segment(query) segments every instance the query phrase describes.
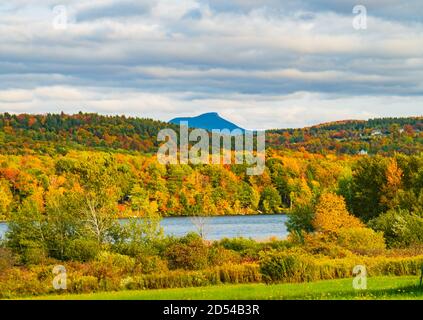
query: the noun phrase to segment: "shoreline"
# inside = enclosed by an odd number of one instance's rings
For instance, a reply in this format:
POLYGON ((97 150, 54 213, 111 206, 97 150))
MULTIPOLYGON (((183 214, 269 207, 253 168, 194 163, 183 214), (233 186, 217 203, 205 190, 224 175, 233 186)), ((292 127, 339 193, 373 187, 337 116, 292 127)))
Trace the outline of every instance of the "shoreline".
MULTIPOLYGON (((237 214, 217 215, 200 215, 196 216, 190 215, 174 215, 176 216, 171 215, 166 216, 162 216, 160 217, 164 219, 167 218, 209 218, 224 217, 228 217, 249 216, 284 216, 288 215, 287 211, 286 213, 282 213, 262 214, 263 213, 255 214, 237 214)), ((136 216, 132 216, 134 217, 120 217, 117 219, 123 219, 140 218, 144 218, 141 216, 142 217, 136 216)))
MULTIPOLYGON (((167 218, 206 218, 227 217, 248 216, 273 216, 288 215, 287 211, 284 213, 280 213, 264 214, 260 213, 256 214, 237 214, 217 215, 208 215, 190 216, 186 215, 170 216, 162 216, 160 217, 164 219, 167 218)), ((132 217, 119 217, 116 219, 123 219, 140 218, 144 218, 142 217, 134 216, 132 217)), ((8 220, 0 220, 0 224, 7 223, 8 223, 8 220)))

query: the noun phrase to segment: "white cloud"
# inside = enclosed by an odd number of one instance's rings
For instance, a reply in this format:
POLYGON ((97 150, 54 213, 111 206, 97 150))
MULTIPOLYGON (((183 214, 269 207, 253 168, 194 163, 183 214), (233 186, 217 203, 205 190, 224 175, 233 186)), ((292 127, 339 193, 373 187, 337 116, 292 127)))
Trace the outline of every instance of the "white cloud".
POLYGON ((253 129, 266 129, 284 127, 299 127, 311 125, 323 122, 348 119, 364 119, 376 117, 395 116, 412 116, 421 115, 421 107, 423 103, 423 97, 377 96, 337 96, 308 92, 297 92, 287 95, 253 95, 245 94, 217 95, 211 98, 206 94, 202 97, 198 97, 198 92, 172 93, 143 93, 136 90, 109 90, 99 87, 84 88, 80 87, 39 87, 32 90, 0 90, 0 112, 13 112, 18 113, 27 111, 39 113, 63 111, 69 113, 96 111, 103 114, 124 114, 142 117, 158 118, 166 121, 174 117, 196 115, 206 112, 215 111, 243 127, 253 129))
MULTIPOLYGON (((358 31, 352 28, 352 1, 299 1, 242 1, 160 0, 126 1, 108 0, 80 1, 74 0, 33 2, 24 0, 14 0, 0 6, 0 111, 31 112, 87 111, 144 115, 165 120, 174 116, 196 114, 205 111, 217 111, 249 127, 271 127, 298 126, 330 120, 416 114, 421 113, 423 90, 423 23, 417 19, 406 20, 420 7, 419 1, 411 1, 408 9, 401 7, 397 13, 373 0, 368 2, 368 30, 358 31), (58 31, 52 27, 53 7, 58 4, 67 6, 69 21, 67 29, 58 31)), ((388 6, 398 7, 392 0, 388 6)))

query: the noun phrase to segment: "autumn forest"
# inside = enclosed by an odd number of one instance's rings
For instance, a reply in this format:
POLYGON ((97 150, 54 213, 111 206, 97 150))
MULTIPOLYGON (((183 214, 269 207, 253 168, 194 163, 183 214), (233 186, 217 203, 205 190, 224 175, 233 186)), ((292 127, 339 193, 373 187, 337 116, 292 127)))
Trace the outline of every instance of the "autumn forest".
POLYGON ((266 169, 262 175, 247 176, 243 165, 160 165, 154 155, 158 147, 157 134, 160 129, 175 126, 155 120, 81 113, 70 115, 63 114, 40 115, 0 115, 0 219, 9 222, 9 231, 0 248, 0 270, 10 270, 0 275, 0 297, 47 294, 54 292, 47 284, 52 279, 45 271, 58 262, 66 262, 70 271, 70 293, 77 293, 129 289, 181 287, 244 282, 297 282, 340 278, 350 275, 357 261, 365 261, 373 275, 417 275, 423 255, 423 118, 394 118, 329 123, 301 129, 270 130, 266 134, 266 169), (284 213, 288 215, 289 238, 257 242, 251 239, 224 239, 210 244, 194 233, 178 238, 164 236, 159 225, 160 218, 168 216, 229 215, 284 213), (115 218, 128 218, 133 221, 122 227, 115 218), (296 265, 307 266, 305 271, 297 273, 296 265), (17 276, 27 280, 17 284, 17 276))

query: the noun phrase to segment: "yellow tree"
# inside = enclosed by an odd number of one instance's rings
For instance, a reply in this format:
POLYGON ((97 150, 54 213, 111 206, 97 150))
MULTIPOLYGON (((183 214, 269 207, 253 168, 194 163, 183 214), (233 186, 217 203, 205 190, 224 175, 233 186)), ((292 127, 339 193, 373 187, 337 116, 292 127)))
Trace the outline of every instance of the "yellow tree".
POLYGON ((347 210, 344 198, 335 194, 331 193, 322 194, 316 206, 315 211, 315 216, 312 222, 312 224, 316 231, 326 233, 330 233, 337 234, 341 228, 355 228, 364 227, 363 223, 357 218, 349 214, 347 210))
POLYGON ((11 205, 13 200, 13 196, 8 185, 6 181, 0 181, 0 220, 4 220, 8 217, 11 205))
POLYGON ((394 200, 396 196, 399 189, 401 189, 403 172, 398 166, 398 164, 395 158, 392 158, 389 162, 387 166, 386 173, 386 183, 383 187, 383 194, 381 197, 380 202, 390 208, 394 207, 396 203, 394 200))

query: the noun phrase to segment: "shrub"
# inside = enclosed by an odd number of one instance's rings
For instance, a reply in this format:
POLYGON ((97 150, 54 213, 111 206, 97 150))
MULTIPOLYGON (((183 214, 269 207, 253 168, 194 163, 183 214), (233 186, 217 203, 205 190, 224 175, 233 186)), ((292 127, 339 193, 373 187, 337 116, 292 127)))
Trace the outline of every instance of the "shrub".
POLYGON ((111 253, 106 251, 102 251, 97 257, 96 261, 96 265, 100 267, 114 269, 117 273, 122 274, 131 273, 135 266, 135 259, 131 257, 115 253, 111 253))
POLYGON ((379 253, 385 249, 385 243, 384 238, 382 232, 376 232, 371 229, 367 228, 341 228, 338 233, 337 238, 337 243, 341 246, 350 250, 356 253, 379 253))
POLYGON ((238 238, 234 238, 230 239, 226 238, 221 240, 218 244, 226 249, 235 251, 239 253, 244 258, 257 259, 259 251, 262 249, 262 245, 254 240, 240 237, 238 238))
POLYGON ((315 231, 313 227, 312 222, 314 218, 314 207, 310 204, 311 205, 300 206, 296 206, 292 209, 288 215, 288 220, 286 224, 287 225, 287 229, 290 234, 294 234, 300 236, 305 232, 307 233, 315 231))
POLYGON ((33 273, 39 281, 41 281, 48 280, 51 284, 51 280, 52 282, 54 276, 53 271, 54 265, 34 265, 29 267, 28 266, 29 271, 33 273))
POLYGON ((231 264, 236 264, 240 263, 241 259, 241 257, 239 253, 235 251, 226 249, 220 246, 214 246, 210 249, 209 258, 209 264, 212 266, 218 266, 233 263, 231 264))
POLYGON ((394 275, 398 276, 405 275, 415 275, 419 274, 423 261, 423 256, 391 258, 380 256, 376 257, 354 256, 338 259, 332 259, 325 257, 318 257, 312 256, 300 251, 281 252, 274 251, 263 253, 260 262, 260 271, 265 282, 297 282, 312 281, 341 278, 351 277, 353 269, 356 265, 364 265, 367 269, 368 276, 394 275))
POLYGON ((407 246, 423 244, 423 217, 406 210, 399 209, 397 210, 393 209, 370 221, 369 225, 375 230, 383 232, 388 246, 393 247, 407 247, 407 246))
POLYGON ((84 262, 92 260, 96 257, 100 250, 100 246, 97 241, 80 239, 76 239, 69 242, 69 243, 65 248, 65 255, 66 259, 84 262))
POLYGON ((68 288, 71 292, 78 293, 88 293, 98 291, 100 288, 99 284, 99 280, 96 277, 92 276, 76 276, 74 277, 69 279, 68 282, 68 288))
POLYGON ((190 234, 183 238, 181 238, 179 242, 170 245, 166 250, 164 255, 168 261, 170 269, 178 269, 197 270, 206 268, 208 264, 208 253, 209 249, 202 239, 198 235, 194 235, 190 234))
POLYGON ((136 265, 134 273, 150 274, 156 272, 164 272, 168 271, 168 268, 167 261, 163 260, 158 256, 148 256, 140 255, 136 257, 136 265))
POLYGON ((13 267, 16 261, 14 260, 16 260, 11 250, 10 250, 6 248, 1 248, 0 246, 0 273, 5 272, 7 268, 8 269, 13 267))
POLYGON ((279 250, 283 250, 291 248, 295 245, 288 240, 283 240, 275 239, 277 240, 272 240, 263 244, 263 249, 270 248, 279 250))
POLYGON ((133 272, 135 265, 135 259, 128 256, 121 255, 116 253, 105 252, 101 252, 93 262, 86 263, 86 267, 84 271, 84 275, 96 277, 99 281, 99 286, 101 290, 115 290, 120 287, 120 283, 121 277, 128 274, 133 272))
POLYGON ((261 281, 261 275, 258 266, 254 264, 245 264, 239 265, 241 264, 235 265, 231 264, 229 265, 224 265, 220 268, 216 268, 219 274, 219 279, 221 283, 244 283, 257 282, 261 281))
POLYGON ((241 265, 226 265, 219 267, 198 271, 186 271, 178 270, 124 278, 121 283, 122 287, 126 289, 156 289, 169 288, 192 287, 214 285, 224 283, 240 283, 259 282, 261 279, 258 266, 254 264, 245 264, 241 265))
POLYGON ((46 249, 38 243, 37 242, 29 241, 22 241, 26 244, 24 244, 24 248, 21 252, 20 256, 21 260, 21 262, 27 265, 33 265, 42 264, 46 262, 48 255, 48 253, 46 249))
POLYGON ((53 289, 50 281, 40 281, 37 276, 37 274, 27 269, 23 268, 12 268, 5 274, 0 274, 0 298, 10 298, 18 296, 33 296, 37 295, 46 294, 52 291, 53 289))
POLYGON ((349 250, 341 246, 337 243, 337 238, 334 234, 316 233, 310 234, 304 234, 303 244, 302 248, 308 253, 315 255, 321 255, 326 256, 332 258, 342 258, 351 256, 354 254, 349 250))
POLYGON ((280 281, 291 282, 299 282, 308 281, 313 278, 313 273, 312 273, 314 265, 311 257, 307 256, 305 252, 283 251, 273 251, 266 253, 262 253, 260 259, 260 271, 263 276, 263 280, 266 282, 276 282, 280 281))

